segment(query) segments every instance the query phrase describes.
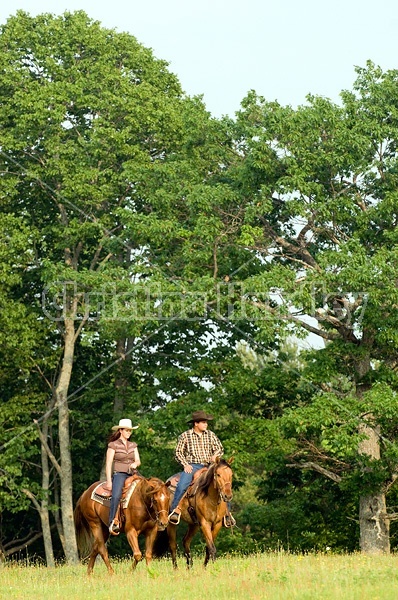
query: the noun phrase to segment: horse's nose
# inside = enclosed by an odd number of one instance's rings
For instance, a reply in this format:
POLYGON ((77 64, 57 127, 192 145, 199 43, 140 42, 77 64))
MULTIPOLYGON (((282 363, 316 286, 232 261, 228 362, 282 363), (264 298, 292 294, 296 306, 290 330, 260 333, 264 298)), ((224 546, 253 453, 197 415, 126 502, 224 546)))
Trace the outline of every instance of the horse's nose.
POLYGON ((231 501, 233 495, 232 491, 231 486, 226 486, 223 491, 223 500, 227 502, 231 501))
POLYGON ((158 531, 162 531, 167 527, 168 523, 168 511, 164 510, 161 510, 157 515, 157 519, 158 531))

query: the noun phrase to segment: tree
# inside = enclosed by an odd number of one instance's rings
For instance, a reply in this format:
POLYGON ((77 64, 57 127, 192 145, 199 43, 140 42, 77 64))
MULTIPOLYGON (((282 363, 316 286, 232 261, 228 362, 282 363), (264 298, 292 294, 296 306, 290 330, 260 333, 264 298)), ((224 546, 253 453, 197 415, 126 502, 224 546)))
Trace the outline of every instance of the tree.
MULTIPOLYGON (((41 372, 51 390, 38 423, 42 428, 42 446, 51 457, 44 443, 48 416, 57 412, 57 438, 54 443, 59 455, 52 464, 59 466, 60 496, 65 554, 68 562, 76 562, 77 555, 73 524, 72 469, 69 397, 77 350, 82 345, 89 347, 97 334, 109 341, 144 336, 146 323, 153 321, 153 308, 156 298, 151 299, 150 315, 141 310, 137 316, 131 308, 137 300, 144 306, 147 298, 141 282, 156 275, 157 282, 164 278, 149 247, 143 246, 141 228, 150 224, 153 203, 167 196, 171 199, 180 180, 175 175, 182 147, 185 154, 184 177, 193 171, 190 160, 201 161, 201 131, 210 126, 210 119, 200 101, 185 98, 176 77, 168 71, 166 63, 156 59, 130 35, 105 29, 81 12, 56 17, 46 14, 34 18, 20 11, 2 27, 0 39, 2 144, 1 155, 2 214, 9 216, 18 211, 25 227, 36 232, 32 255, 23 276, 21 299, 28 314, 43 330, 43 341, 52 349, 41 372), (127 229, 122 219, 131 216, 127 229), (198 113, 200 125, 195 124, 198 113)), ((151 236, 157 238, 159 248, 168 229, 167 209, 164 205, 162 215, 162 228, 152 227, 151 236)))
MULTIPOLYGON (((2 392, 1 415, 0 504, 2 510, 16 513, 26 509, 27 496, 40 506, 35 494, 41 494, 42 502, 45 507, 47 500, 45 486, 34 486, 34 492, 30 490, 33 472, 32 463, 35 457, 35 433, 29 425, 29 415, 36 412, 42 404, 43 394, 36 376, 29 373, 41 363, 40 345, 43 339, 43 331, 40 324, 32 316, 20 297, 24 273, 30 264, 34 253, 34 244, 35 232, 26 227, 22 218, 11 214, 0 214, 1 239, 0 244, 1 282, 0 287, 0 358, 1 362, 0 379, 2 392)), ((14 538, 20 531, 16 528, 11 532, 15 535, 4 547, 2 554, 6 555, 32 543, 38 536, 37 532, 22 533, 23 540, 14 538)), ((52 547, 49 527, 43 526, 43 535, 46 541, 46 552, 48 559, 48 564, 52 564, 52 547)), ((42 514, 45 522, 48 511, 44 510, 42 514)))
MULTIPOLYGON (((344 430, 348 455, 352 456, 352 442, 356 443, 355 470, 367 476, 357 479, 359 495, 360 546, 364 552, 384 552, 389 550, 389 517, 386 510, 385 496, 396 476, 397 463, 393 456, 395 421, 386 429, 382 428, 396 403, 395 390, 385 381, 382 395, 377 384, 383 374, 396 364, 397 299, 396 294, 397 266, 397 201, 396 196, 398 71, 384 73, 370 63, 360 70, 352 92, 343 92, 341 107, 324 98, 309 96, 307 103, 296 110, 268 102, 251 92, 244 101, 236 125, 237 144, 242 154, 242 167, 232 174, 236 187, 245 191, 246 248, 265 258, 262 273, 245 279, 243 300, 261 328, 283 331, 310 332, 326 340, 326 348, 315 353, 307 375, 319 392, 312 407, 307 407, 304 427, 298 411, 289 413, 299 438, 302 425, 305 438, 314 419, 323 432, 312 447, 322 450, 316 458, 308 445, 297 458, 296 466, 321 470, 320 455, 336 452, 338 429, 344 430), (319 423, 321 405, 332 420, 319 423), (333 451, 325 442, 334 436, 333 451)), ((340 478, 329 461, 328 476, 340 478)))

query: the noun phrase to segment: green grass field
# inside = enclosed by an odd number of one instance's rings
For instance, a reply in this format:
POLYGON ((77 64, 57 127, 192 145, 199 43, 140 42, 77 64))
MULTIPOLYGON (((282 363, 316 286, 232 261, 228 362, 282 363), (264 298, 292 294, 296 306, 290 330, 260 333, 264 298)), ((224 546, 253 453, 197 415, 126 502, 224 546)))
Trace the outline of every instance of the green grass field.
POLYGON ((76 567, 60 566, 52 570, 41 566, 24 566, 9 563, 0 567, 0 598, 5 600, 24 599, 47 600, 95 600, 126 600, 132 598, 143 600, 219 600, 223 599, 240 600, 268 599, 277 600, 297 599, 306 600, 328 599, 355 600, 396 600, 398 596, 398 556, 328 555, 321 554, 305 555, 295 555, 281 552, 247 557, 234 556, 218 559, 204 570, 201 558, 196 557, 192 571, 186 571, 183 558, 179 560, 180 570, 173 571, 169 560, 154 561, 149 569, 141 562, 133 574, 129 561, 112 561, 116 574, 109 577, 102 562, 97 562, 92 577, 87 577, 85 564, 76 567))

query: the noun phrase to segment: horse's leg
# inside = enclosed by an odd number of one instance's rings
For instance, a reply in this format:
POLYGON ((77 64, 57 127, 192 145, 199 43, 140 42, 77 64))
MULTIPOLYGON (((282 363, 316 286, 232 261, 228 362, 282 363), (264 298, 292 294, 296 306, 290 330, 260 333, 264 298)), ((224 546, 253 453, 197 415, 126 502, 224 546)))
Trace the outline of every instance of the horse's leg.
POLYGON ((148 567, 151 562, 153 553, 153 548, 157 534, 158 530, 157 526, 155 526, 150 529, 146 530, 145 545, 145 556, 146 564, 148 567))
POLYGON ((110 563, 108 554, 103 533, 102 523, 97 523, 91 528, 94 539, 94 543, 89 558, 87 573, 91 575, 97 555, 100 554, 107 568, 109 574, 114 574, 114 571, 110 563))
POLYGON ((177 552, 176 531, 177 529, 175 525, 170 524, 167 526, 167 530, 169 546, 172 560, 173 568, 177 569, 178 565, 177 564, 177 552))
POLYGON ((206 542, 206 554, 204 564, 205 567, 208 564, 209 560, 214 560, 216 555, 216 548, 214 542, 214 538, 211 526, 209 522, 203 519, 200 524, 201 526, 202 532, 206 542))
POLYGON ((221 529, 222 525, 222 521, 218 522, 213 526, 213 527, 211 531, 212 532, 213 542, 215 542, 216 538, 217 537, 219 532, 221 529))
POLYGON ((103 533, 104 542, 106 543, 110 535, 109 531, 109 527, 102 522, 101 524, 102 528, 102 535, 103 533))
POLYGON ((191 568, 193 564, 190 548, 191 542, 195 534, 199 528, 199 524, 191 524, 188 529, 183 539, 183 546, 188 568, 191 568))
POLYGON ((142 553, 139 547, 138 539, 138 535, 136 529, 132 526, 126 533, 127 538, 130 546, 133 552, 133 561, 132 568, 135 569, 137 565, 142 559, 142 553))
POLYGON ((212 546, 215 552, 211 552, 211 550, 206 544, 206 553, 204 565, 205 566, 207 565, 210 559, 214 561, 216 557, 216 550, 215 541, 218 534, 222 526, 222 520, 218 522, 211 528, 212 542, 212 546))

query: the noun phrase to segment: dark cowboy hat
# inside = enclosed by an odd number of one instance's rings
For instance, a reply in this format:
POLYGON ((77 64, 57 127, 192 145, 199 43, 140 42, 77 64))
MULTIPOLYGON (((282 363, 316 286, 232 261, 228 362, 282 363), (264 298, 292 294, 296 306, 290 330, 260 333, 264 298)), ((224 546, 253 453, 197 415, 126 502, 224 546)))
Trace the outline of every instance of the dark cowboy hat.
POLYGON ((186 420, 189 422, 196 422, 213 420, 213 416, 208 414, 203 411, 195 411, 197 412, 193 412, 191 416, 186 420))

